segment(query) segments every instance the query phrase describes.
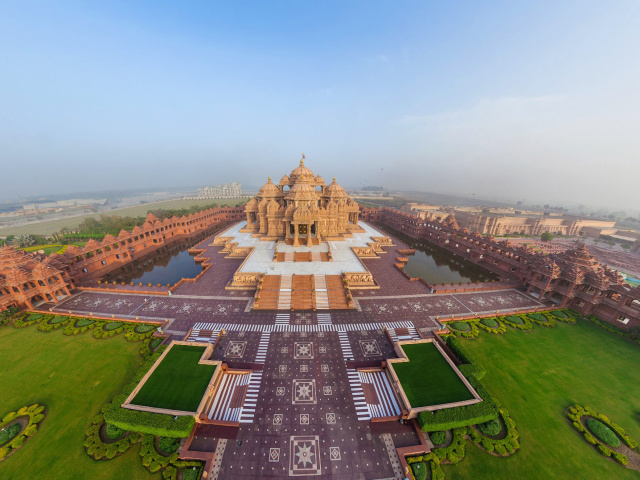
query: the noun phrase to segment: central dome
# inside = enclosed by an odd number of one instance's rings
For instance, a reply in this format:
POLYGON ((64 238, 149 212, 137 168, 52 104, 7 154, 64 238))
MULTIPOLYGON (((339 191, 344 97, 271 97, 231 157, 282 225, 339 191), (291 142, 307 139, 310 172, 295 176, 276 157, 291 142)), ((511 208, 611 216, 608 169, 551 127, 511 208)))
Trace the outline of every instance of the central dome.
POLYGON ((289 176, 290 180, 295 182, 299 179, 303 181, 313 182, 315 177, 312 171, 308 168, 304 166, 304 161, 302 158, 298 167, 293 170, 289 176))

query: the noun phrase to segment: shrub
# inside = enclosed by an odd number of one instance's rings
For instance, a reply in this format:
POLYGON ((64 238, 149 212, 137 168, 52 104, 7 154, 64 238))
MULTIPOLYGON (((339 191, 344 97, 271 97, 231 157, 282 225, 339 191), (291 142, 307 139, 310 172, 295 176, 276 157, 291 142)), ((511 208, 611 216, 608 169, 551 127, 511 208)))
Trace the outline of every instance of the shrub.
POLYGON ((158 447, 164 452, 169 454, 173 453, 177 450, 180 445, 180 440, 173 438, 162 437, 158 443, 158 447))
POLYGON ((443 431, 437 431, 430 433, 430 438, 433 444, 436 445, 440 445, 445 443, 446 439, 446 433, 443 431))
POLYGON ((600 421, 593 418, 589 418, 586 423, 588 428, 595 437, 604 443, 612 447, 616 448, 620 446, 620 440, 612 430, 606 425, 600 421))
POLYGON ((466 322, 460 321, 455 321, 453 322, 447 323, 447 326, 454 330, 462 331, 466 331, 470 329, 470 325, 466 322))
POLYGON ((498 323, 495 318, 484 318, 480 320, 480 323, 490 328, 496 328, 498 327, 498 323))
POLYGON ((506 320, 515 324, 521 325, 524 323, 521 317, 515 315, 511 315, 504 318, 506 320))
POLYGON ((123 326, 123 323, 121 322, 108 322, 103 328, 103 330, 108 331, 108 332, 113 331, 123 326))
POLYGON ((156 338, 152 340, 151 339, 150 347, 153 351, 154 350, 161 344, 164 339, 162 338, 156 338))
POLYGON ((107 437, 113 440, 117 439, 122 436, 125 432, 125 430, 121 429, 116 426, 109 423, 108 422, 105 431, 107 437))
POLYGON ((476 371, 475 375, 479 380, 486 374, 486 370, 482 366, 477 360, 475 356, 465 347, 459 339, 454 336, 448 336, 446 339, 446 343, 459 360, 464 364, 470 364, 474 366, 476 371))
POLYGON ((479 430, 486 435, 493 436, 497 436, 500 432, 502 430, 502 426, 499 420, 496 418, 482 424, 478 425, 479 430))
POLYGON ((152 325, 139 325, 135 327, 135 331, 138 333, 145 333, 156 330, 158 326, 152 325))
POLYGON ((622 465, 626 466, 628 463, 628 457, 625 455, 621 453, 613 451, 612 455, 615 460, 622 465))
POLYGON ((78 320, 77 320, 75 324, 76 328, 80 328, 91 325, 91 324, 95 323, 95 320, 87 318, 82 318, 78 320))
POLYGON ((22 428, 20 424, 16 423, 0 431, 0 446, 8 442, 18 435, 22 428))
POLYGON ((411 465, 412 472, 416 480, 426 480, 427 476, 427 468, 425 463, 423 462, 419 462, 411 465))
POLYGON ((183 472, 183 480, 199 480, 199 475, 198 477, 199 471, 196 469, 185 469, 183 472))
POLYGON ((488 422, 490 420, 497 417, 498 413, 498 405, 494 399, 474 375, 467 376, 469 382, 484 401, 478 403, 433 411, 433 412, 426 411, 418 413, 418 422, 422 430, 427 432, 447 430, 454 428, 488 422))

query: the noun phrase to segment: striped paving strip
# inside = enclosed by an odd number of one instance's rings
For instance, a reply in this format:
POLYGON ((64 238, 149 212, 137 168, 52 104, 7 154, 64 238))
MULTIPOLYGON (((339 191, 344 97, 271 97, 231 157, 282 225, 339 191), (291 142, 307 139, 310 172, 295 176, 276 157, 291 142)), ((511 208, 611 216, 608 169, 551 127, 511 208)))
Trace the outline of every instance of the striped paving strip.
POLYGON ((211 480, 217 480, 221 469, 222 460, 227 442, 227 439, 219 439, 216 448, 212 465, 210 476, 211 480))
POLYGON ((275 324, 278 325, 288 325, 290 321, 290 314, 288 313, 278 313, 280 314, 276 314, 276 319, 275 324))
POLYGON ((353 400, 358 420, 362 421, 371 420, 371 414, 369 407, 365 401, 364 393, 362 387, 362 383, 358 371, 354 369, 347 369, 347 373, 350 387, 352 392, 353 400))
POLYGON ((228 331, 263 332, 320 332, 318 331, 329 332, 363 331, 380 330, 384 327, 388 329, 405 328, 412 328, 414 324, 410 321, 398 321, 398 322, 346 324, 328 324, 320 323, 316 325, 300 325, 272 324, 268 325, 252 324, 244 324, 200 322, 194 324, 193 330, 212 330, 219 331, 223 330, 228 331))
POLYGON ((266 332, 262 332, 260 340, 258 345, 257 352, 255 360, 255 363, 260 363, 264 364, 265 362, 268 349, 271 332, 270 331, 266 332))
POLYGON ((391 434, 382 434, 382 438, 385 444, 390 461, 392 467, 395 475, 395 479, 400 480, 405 479, 396 449, 391 434))
POLYGON ((370 372, 358 371, 362 383, 368 383, 373 385, 379 402, 377 405, 372 404, 368 404, 369 409, 373 417, 384 417, 400 415, 401 411, 385 372, 370 372))
POLYGON ((331 325, 332 323, 331 314, 327 313, 321 313, 317 314, 317 321, 318 325, 331 325))
POLYGON ((261 371, 253 371, 250 375, 247 391, 242 409, 239 416, 239 423, 253 423, 253 421, 255 414, 258 397, 261 384, 263 372, 261 371))
POLYGON ((238 420, 241 409, 241 406, 233 406, 232 402, 236 388, 240 388, 248 384, 249 374, 231 374, 225 373, 219 386, 213 402, 208 414, 208 419, 228 421, 233 422, 238 420))
POLYGON ((399 341, 410 340, 417 340, 421 339, 421 338, 414 326, 409 327, 403 327, 408 329, 408 335, 402 335, 397 332, 398 328, 388 328, 389 335, 392 341, 395 343, 399 341))
POLYGON ((340 345, 343 353, 343 358, 348 359, 353 358, 353 354, 348 337, 348 334, 344 331, 339 331, 338 333, 340 345))
POLYGON ((189 336, 185 341, 192 342, 204 342, 215 343, 219 336, 220 330, 195 329, 194 327, 191 332, 189 336))
POLYGON ((314 279, 316 296, 315 297, 316 305, 316 309, 324 310, 329 309, 329 299, 327 289, 326 280, 326 276, 322 275, 314 274, 314 279))

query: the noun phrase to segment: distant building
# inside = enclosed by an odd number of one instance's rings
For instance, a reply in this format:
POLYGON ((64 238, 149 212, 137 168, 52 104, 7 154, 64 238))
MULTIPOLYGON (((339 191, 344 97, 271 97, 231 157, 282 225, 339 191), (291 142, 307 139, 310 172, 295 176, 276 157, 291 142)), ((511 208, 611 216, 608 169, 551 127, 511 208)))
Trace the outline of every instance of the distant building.
POLYGON ((241 184, 237 182, 225 184, 198 188, 198 198, 208 199, 223 198, 235 198, 241 196, 241 184))
POLYGON ((441 220, 453 213, 460 228, 486 235, 508 235, 512 234, 533 235, 540 235, 546 232, 557 234, 573 236, 589 236, 597 238, 602 234, 616 233, 615 221, 609 221, 578 217, 553 213, 547 214, 540 211, 527 211, 508 208, 466 207, 440 207, 429 205, 408 204, 404 206, 402 210, 413 214, 417 214, 422 218, 428 220, 441 220))

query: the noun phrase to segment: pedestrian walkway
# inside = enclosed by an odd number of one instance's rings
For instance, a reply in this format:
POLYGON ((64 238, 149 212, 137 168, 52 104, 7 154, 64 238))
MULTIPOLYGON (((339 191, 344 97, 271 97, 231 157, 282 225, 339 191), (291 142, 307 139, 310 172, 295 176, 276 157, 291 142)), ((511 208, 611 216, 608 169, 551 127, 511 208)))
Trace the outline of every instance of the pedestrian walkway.
POLYGON ((358 420, 363 421, 371 420, 371 414, 365 399, 361 381, 358 371, 354 369, 347 369, 347 374, 355 408, 358 420))
POLYGON ((262 379, 263 372, 261 371, 257 372, 255 371, 250 374, 250 377, 244 403, 239 416, 239 423, 253 423, 262 379))
POLYGON ((208 413, 209 420, 218 420, 230 422, 234 422, 238 421, 250 375, 247 373, 241 374, 224 372, 220 384, 208 413))
POLYGON ((207 322, 199 322, 195 324, 192 330, 192 334, 197 333, 201 336, 205 335, 204 331, 215 332, 225 331, 254 332, 305 332, 309 333, 318 332, 336 332, 359 331, 372 331, 381 330, 385 327, 389 329, 413 328, 413 323, 410 321, 399 321, 397 322, 384 322, 343 324, 323 323, 318 322, 318 325, 311 325, 271 324, 267 325, 261 324, 246 324, 224 323, 219 324, 207 322))
POLYGON ((259 343, 255 360, 255 363, 259 363, 264 364, 265 362, 268 349, 271 332, 264 331, 261 335, 259 343))
POLYGON ((400 341, 413 340, 417 340, 421 339, 421 338, 414 326, 409 326, 411 327, 388 328, 389 335, 393 343, 400 341))
POLYGON ((280 314, 276 314, 276 319, 275 324, 278 325, 289 325, 290 321, 290 314, 288 313, 278 313, 280 314))
POLYGON ((332 323, 331 314, 325 313, 321 313, 317 314, 317 321, 318 325, 331 325, 332 323))
POLYGON ((376 371, 358 371, 361 380, 366 402, 372 417, 387 417, 398 416, 402 413, 386 373, 381 370, 376 371))

